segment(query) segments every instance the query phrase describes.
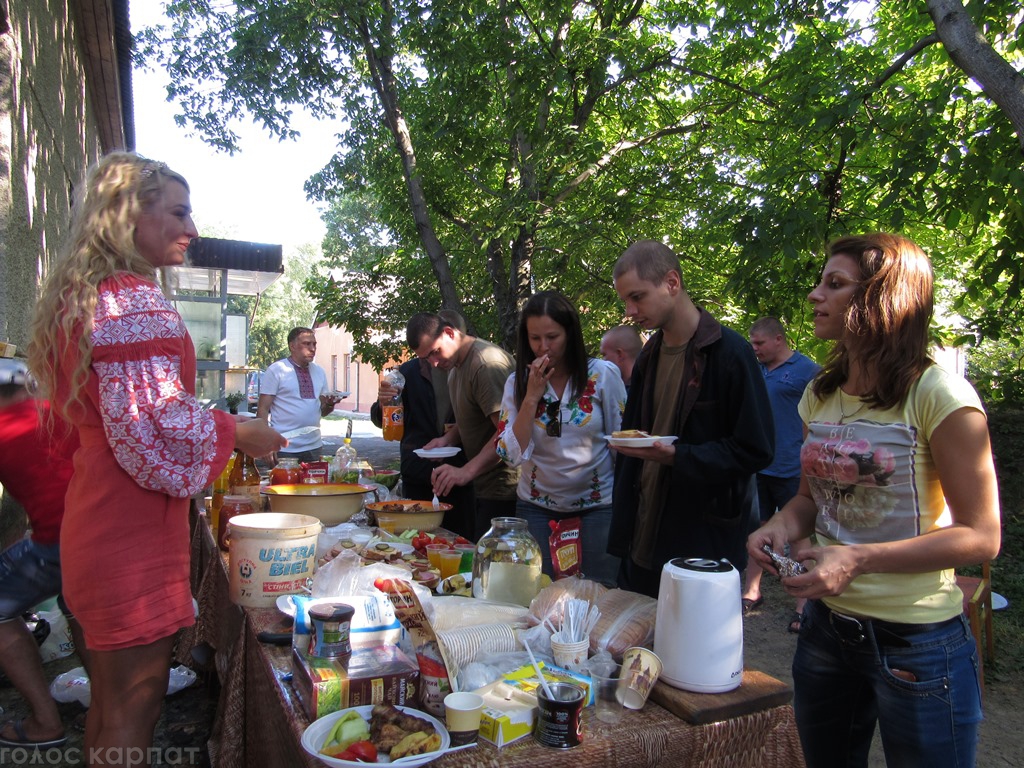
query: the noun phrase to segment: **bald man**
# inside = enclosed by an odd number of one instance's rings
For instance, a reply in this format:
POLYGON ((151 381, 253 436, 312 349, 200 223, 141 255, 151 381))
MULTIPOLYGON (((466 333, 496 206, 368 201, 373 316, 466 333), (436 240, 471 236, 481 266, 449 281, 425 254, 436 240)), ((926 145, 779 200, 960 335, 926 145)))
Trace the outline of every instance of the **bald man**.
POLYGON ((633 370, 634 363, 642 348, 643 343, 636 327, 631 325, 621 325, 607 331, 602 338, 600 345, 601 356, 606 360, 616 365, 620 371, 622 379, 628 392, 633 370))

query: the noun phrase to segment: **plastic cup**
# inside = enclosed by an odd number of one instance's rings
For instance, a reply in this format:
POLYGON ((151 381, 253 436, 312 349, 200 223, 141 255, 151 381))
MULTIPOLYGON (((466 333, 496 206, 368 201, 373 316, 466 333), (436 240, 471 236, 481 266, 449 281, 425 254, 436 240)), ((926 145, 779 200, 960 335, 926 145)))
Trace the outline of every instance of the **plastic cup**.
POLYGON ((457 746, 477 742, 484 701, 482 695, 466 692, 449 693, 444 700, 446 725, 449 732, 452 746, 457 746))
POLYGON ((447 578, 458 573, 462 557, 462 553, 454 549, 445 549, 439 553, 441 577, 447 578))
POLYGON ((561 632, 552 635, 551 642, 552 654, 556 665, 571 671, 580 671, 588 658, 589 646, 589 635, 578 641, 568 642, 561 640, 561 632))
POLYGON ((630 647, 624 653, 617 694, 625 707, 637 710, 642 709, 650 692, 662 671, 662 663, 659 657, 651 650, 641 647, 630 647))
POLYGON ((476 545, 470 544, 468 545, 456 545, 454 548, 460 552, 462 556, 460 561, 459 572, 464 573, 472 573, 473 561, 476 550, 476 545))
POLYGON ((443 544, 433 543, 425 546, 428 560, 431 566, 439 570, 441 569, 441 564, 440 557, 441 553, 449 549, 449 544, 443 544))
POLYGON ((591 669, 590 674, 595 705, 595 714, 599 721, 611 724, 615 724, 621 721, 624 711, 624 706, 617 694, 621 668, 619 664, 609 663, 598 669, 591 669))

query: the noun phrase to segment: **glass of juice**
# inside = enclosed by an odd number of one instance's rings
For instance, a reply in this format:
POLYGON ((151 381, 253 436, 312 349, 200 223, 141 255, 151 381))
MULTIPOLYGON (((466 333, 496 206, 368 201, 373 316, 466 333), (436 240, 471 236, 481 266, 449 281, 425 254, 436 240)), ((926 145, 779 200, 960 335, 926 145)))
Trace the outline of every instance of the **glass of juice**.
POLYGON ((462 553, 454 549, 447 549, 439 553, 441 577, 447 578, 458 573, 462 557, 462 553))
POLYGON ((435 543, 425 546, 428 560, 431 566, 440 570, 441 566, 441 562, 440 557, 441 553, 450 549, 449 545, 446 543, 435 543))
POLYGON ((459 572, 464 573, 472 573, 473 560, 476 550, 476 544, 461 544, 453 547, 461 553, 461 559, 459 567, 459 572))

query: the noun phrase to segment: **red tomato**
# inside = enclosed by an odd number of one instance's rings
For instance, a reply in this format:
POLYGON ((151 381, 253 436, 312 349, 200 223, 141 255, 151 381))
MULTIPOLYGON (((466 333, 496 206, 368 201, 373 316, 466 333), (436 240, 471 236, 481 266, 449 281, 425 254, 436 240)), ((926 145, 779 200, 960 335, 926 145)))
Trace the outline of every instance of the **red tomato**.
POLYGON ((354 755, 354 758, 346 758, 353 759, 363 762, 373 763, 377 761, 377 750, 374 744, 369 741, 358 741, 349 746, 348 751, 354 755))
POLYGON ((321 750, 321 754, 342 760, 355 761, 358 759, 348 748, 340 749, 340 745, 335 744, 329 747, 325 747, 321 750))

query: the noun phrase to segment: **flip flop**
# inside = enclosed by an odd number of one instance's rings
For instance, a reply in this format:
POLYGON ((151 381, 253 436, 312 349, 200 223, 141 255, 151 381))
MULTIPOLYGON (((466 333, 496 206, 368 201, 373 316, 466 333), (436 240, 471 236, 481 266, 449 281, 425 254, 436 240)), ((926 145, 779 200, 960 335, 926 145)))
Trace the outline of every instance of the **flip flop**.
POLYGON ((787 632, 794 634, 799 634, 802 628, 803 616, 801 613, 795 613, 793 618, 790 621, 787 627, 787 632))
POLYGON ((13 719, 8 721, 3 725, 10 725, 13 729, 16 736, 16 740, 8 739, 0 736, 0 745, 8 747, 18 747, 32 749, 47 749, 62 746, 67 742, 67 737, 63 736, 55 739, 36 741, 29 739, 24 730, 24 719, 13 719))
POLYGON ((763 604, 764 599, 762 595, 756 599, 742 598, 743 614, 746 615, 758 608, 763 604))

